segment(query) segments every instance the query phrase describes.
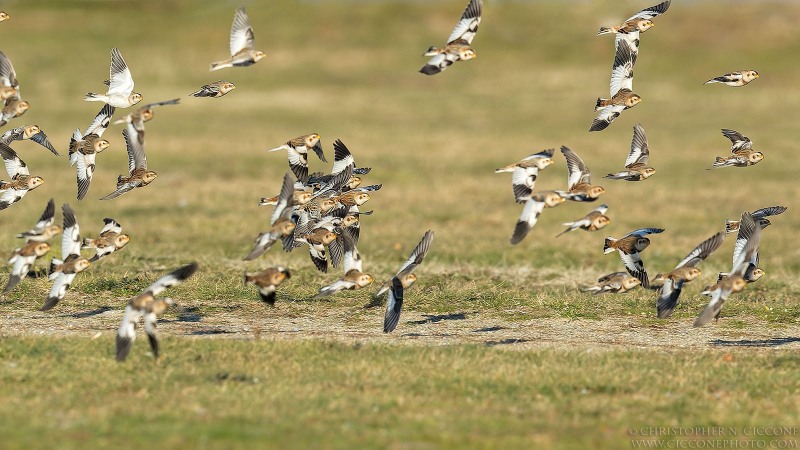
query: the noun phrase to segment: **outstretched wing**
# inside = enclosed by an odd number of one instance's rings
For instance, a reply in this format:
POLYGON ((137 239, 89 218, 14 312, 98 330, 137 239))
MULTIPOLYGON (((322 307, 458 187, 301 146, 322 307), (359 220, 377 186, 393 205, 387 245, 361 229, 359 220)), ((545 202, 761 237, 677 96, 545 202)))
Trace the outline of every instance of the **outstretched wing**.
POLYGON ((394 277, 392 280, 392 284, 388 295, 385 315, 384 320, 384 333, 389 333, 395 329, 399 321, 403 303, 404 289, 402 283, 398 277, 394 277))
POLYGON ((434 234, 432 230, 427 230, 421 240, 411 253, 409 257, 400 268, 396 275, 397 277, 401 277, 413 271, 423 261, 429 250, 433 240, 434 234))
POLYGON ((725 235, 723 232, 719 232, 701 243, 688 254, 676 267, 676 269, 685 266, 690 267, 694 267, 709 256, 713 252, 719 248, 723 241, 725 235))
POLYGON ((618 41, 614 61, 612 68, 610 86, 610 93, 612 97, 618 93, 622 89, 632 90, 633 69, 635 64, 638 53, 634 50, 629 42, 623 39, 618 41))
POLYGON ((722 134, 731 141, 731 152, 734 153, 738 151, 744 150, 748 150, 752 149, 752 143, 749 138, 734 130, 728 129, 722 129, 722 134))
POLYGON ((254 49, 254 36, 248 15, 247 15, 244 7, 241 7, 236 10, 231 29, 230 38, 230 52, 231 56, 234 56, 241 51, 245 49, 254 49))
POLYGON ((642 10, 636 14, 627 19, 626 22, 631 20, 642 19, 651 19, 667 11, 671 3, 671 0, 666 0, 666 1, 642 10))
POLYGON ((568 187, 571 188, 580 182, 590 183, 590 172, 588 168, 579 156, 566 146, 562 146, 561 151, 565 158, 567 163, 568 173, 568 187))
POLYGON ((111 60, 109 84, 108 95, 119 94, 128 96, 133 91, 134 83, 131 73, 120 51, 116 47, 111 50, 111 60))
POLYGON ((191 264, 183 266, 160 278, 148 287, 144 292, 150 292, 154 297, 158 295, 166 289, 177 285, 187 279, 196 272, 198 266, 196 262, 189 263, 191 264))
POLYGON ((448 39, 447 42, 451 43, 459 39, 465 40, 470 45, 478 29, 479 24, 481 20, 482 8, 482 0, 470 0, 461 17, 448 39))
POLYGON ((629 167, 635 163, 647 164, 649 157, 649 151, 647 139, 645 132, 641 124, 637 123, 634 127, 634 132, 632 140, 630 152, 625 162, 625 167, 629 167))

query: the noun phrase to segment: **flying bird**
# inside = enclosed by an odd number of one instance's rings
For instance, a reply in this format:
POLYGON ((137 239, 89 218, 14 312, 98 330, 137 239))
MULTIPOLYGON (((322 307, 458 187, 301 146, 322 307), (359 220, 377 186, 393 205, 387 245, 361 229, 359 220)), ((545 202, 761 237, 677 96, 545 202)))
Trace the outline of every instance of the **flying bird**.
POLYGON ((643 181, 656 173, 655 169, 647 165, 649 160, 649 148, 646 135, 644 129, 639 123, 634 126, 634 132, 631 145, 631 149, 625 162, 625 170, 612 174, 607 174, 604 178, 619 180, 634 181, 643 181))
POLYGON ((142 100, 142 94, 133 91, 134 87, 134 82, 130 71, 120 51, 116 47, 111 50, 110 78, 104 83, 108 86, 108 90, 105 95, 94 93, 88 93, 82 98, 86 101, 100 101, 117 108, 126 108, 134 105, 138 103, 142 100))
POLYGON ((53 197, 51 198, 39 219, 33 228, 17 235, 16 238, 23 238, 28 242, 44 242, 49 240, 62 231, 62 226, 54 224, 55 205, 53 197))
POLYGON ((126 146, 129 165, 129 175, 126 177, 122 175, 118 175, 117 186, 115 191, 99 199, 102 200, 108 200, 116 198, 136 188, 144 187, 148 185, 158 177, 157 173, 153 171, 147 170, 147 165, 144 145, 144 141, 139 141, 139 133, 136 132, 132 124, 129 124, 123 131, 123 136, 126 142, 126 146))
MULTIPOLYGON (((772 206, 759 209, 751 213, 756 222, 760 224, 763 229, 770 224, 769 220, 765 218, 767 217, 781 214, 787 210, 787 207, 783 206, 772 206)), ((740 220, 726 220, 725 227, 725 233, 728 234, 738 231, 740 224, 740 220)))
POLYGON ((98 237, 94 239, 84 238, 82 248, 87 249, 94 249, 96 253, 89 261, 92 263, 116 251, 124 248, 130 241, 130 237, 126 234, 122 234, 122 226, 112 218, 103 219, 104 225, 98 237))
POLYGON ((122 321, 116 335, 116 360, 121 362, 125 360, 129 353, 136 337, 135 329, 140 319, 143 318, 145 332, 147 336, 155 359, 159 358, 159 344, 157 339, 156 330, 157 317, 162 314, 167 308, 175 303, 171 298, 158 298, 157 296, 170 287, 176 286, 187 279, 199 268, 195 262, 179 268, 157 280, 140 294, 130 300, 125 309, 122 321))
POLYGON ((0 142, 9 145, 16 140, 30 140, 38 144, 52 152, 54 155, 59 156, 59 154, 49 141, 45 133, 40 128, 38 125, 29 125, 27 126, 14 128, 5 132, 0 137, 0 142))
POLYGON ((605 193, 605 189, 598 185, 591 185, 591 175, 590 171, 581 158, 569 148, 562 146, 561 151, 565 158, 567 163, 568 175, 568 189, 566 192, 562 191, 557 192, 566 199, 581 202, 591 202, 596 201, 598 197, 605 193))
POLYGON ((637 33, 636 39, 638 39, 638 33, 644 33, 656 24, 651 20, 657 16, 666 12, 672 0, 668 0, 658 4, 642 10, 629 18, 619 25, 606 27, 601 27, 597 33, 597 35, 609 34, 610 33, 622 34, 637 33))
POLYGON ((221 80, 205 85, 204 85, 198 90, 190 94, 195 97, 203 97, 218 98, 223 96, 235 89, 236 87, 233 83, 222 80, 221 80))
POLYGON ((265 52, 255 49, 254 34, 244 7, 241 7, 236 10, 230 33, 230 54, 232 56, 228 59, 211 63, 209 71, 213 71, 229 67, 245 67, 254 64, 266 56, 265 52))
POLYGON ((0 143, 0 157, 2 157, 6 171, 11 178, 10 181, 0 180, 0 211, 7 208, 24 197, 28 191, 35 189, 44 183, 44 179, 39 176, 31 176, 27 166, 10 146, 0 143))
POLYGON ((510 240, 511 245, 515 245, 523 240, 537 222, 540 215, 546 207, 555 207, 564 202, 564 198, 558 191, 545 191, 537 193, 533 193, 525 199, 525 205, 520 216, 517 221, 514 231, 510 240))
POLYGON ((711 79, 705 82, 704 84, 720 83, 728 86, 739 87, 746 85, 760 77, 757 71, 753 70, 742 70, 744 71, 731 72, 711 79))
POLYGON ((480 24, 482 11, 482 0, 470 0, 459 21, 447 41, 446 47, 438 48, 434 46, 431 47, 422 55, 431 58, 420 70, 421 73, 428 75, 434 75, 444 70, 457 61, 466 61, 477 57, 476 52, 472 49, 471 44, 480 24))
POLYGON ((597 98, 595 109, 598 113, 591 125, 589 131, 601 131, 605 129, 625 110, 635 106, 643 99, 632 91, 633 69, 638 54, 629 42, 624 40, 617 40, 617 47, 611 74, 610 89, 611 99, 597 98))
POLYGON ((290 140, 278 147, 268 150, 271 152, 286 150, 288 154, 288 159, 289 167, 296 177, 303 185, 307 184, 309 179, 308 164, 308 151, 312 149, 322 162, 327 162, 324 155, 320 140, 320 135, 316 133, 311 133, 290 140))
POLYGON ((49 279, 55 281, 48 296, 40 311, 48 311, 57 305, 59 301, 63 299, 72 282, 77 274, 87 269, 91 264, 87 259, 81 256, 81 241, 77 219, 69 204, 64 204, 62 208, 63 216, 63 227, 61 260, 55 258, 51 259, 49 279))
POLYGON ((412 286, 418 278, 413 272, 416 268, 423 260, 429 250, 433 240, 433 231, 428 230, 397 273, 390 281, 385 283, 376 293, 376 297, 388 291, 386 309, 384 317, 384 333, 392 332, 396 327, 399 322, 401 312, 404 299, 404 291, 412 286))
POLYGON ((3 106, 0 112, 0 127, 4 126, 13 118, 23 115, 29 108, 29 102, 21 100, 19 85, 16 74, 10 59, 2 52, 0 52, 0 100, 3 100, 3 106))
POLYGON ((265 252, 278 240, 288 236, 295 230, 295 223, 291 218, 293 207, 293 202, 294 186, 290 176, 287 172, 284 177, 282 187, 277 204, 274 209, 270 219, 270 230, 259 234, 256 238, 253 248, 244 260, 252 260, 260 256, 265 252))
POLYGON ((282 266, 271 267, 261 271, 253 273, 245 273, 244 278, 245 284, 254 284, 258 289, 261 300, 273 307, 276 299, 276 291, 278 286, 285 281, 291 278, 291 274, 289 270, 282 266))
POLYGON ((4 295, 12 291, 20 281, 26 277, 31 267, 37 258, 44 256, 51 248, 49 243, 45 242, 28 241, 21 247, 17 248, 13 251, 8 263, 13 264, 9 279, 2 293, 4 295))
POLYGON ((710 254, 719 248, 723 241, 724 233, 719 232, 701 243, 695 248, 670 272, 657 274, 652 281, 652 283, 662 282, 663 283, 659 290, 657 300, 657 317, 663 319, 669 317, 677 305, 680 294, 684 284, 689 282, 700 276, 703 272, 696 266, 701 262, 707 258, 710 254))
POLYGON ((609 210, 607 205, 603 204, 596 208, 580 219, 572 222, 568 222, 561 224, 563 225, 569 227, 555 237, 558 237, 573 230, 580 229, 588 231, 595 231, 606 227, 612 220, 604 214, 609 210))
MULTIPOLYGON (((718 319, 722 307, 729 296, 744 289, 748 282, 745 277, 758 260, 758 252, 761 236, 761 227, 749 212, 745 212, 741 217, 739 233, 734 248, 733 266, 731 272, 727 274, 723 274, 717 283, 704 289, 701 293, 712 298, 695 320, 694 326, 699 327, 709 323, 713 317, 718 319)), ((757 274, 756 279, 761 276, 757 274)))
POLYGON ((595 295, 609 293, 623 293, 636 287, 637 286, 641 285, 641 281, 625 272, 615 272, 599 278, 597 284, 583 288, 582 291, 587 292, 591 292, 595 295))
POLYGON ((605 255, 617 250, 628 272, 633 276, 641 281, 642 288, 650 288, 648 276, 641 258, 640 253, 650 245, 650 240, 646 236, 650 234, 662 233, 665 229, 657 228, 642 228, 633 231, 618 239, 610 237, 605 238, 603 251, 605 255))
POLYGON ((495 173, 512 172, 512 189, 516 202, 523 202, 525 197, 529 196, 532 193, 539 171, 544 169, 553 163, 553 159, 554 149, 550 148, 528 156, 517 162, 495 170, 495 173))
POLYGON ((361 272, 358 268, 348 270, 342 278, 327 286, 323 286, 315 296, 314 298, 320 298, 332 295, 341 291, 342 290, 354 290, 363 288, 369 285, 373 282, 373 278, 371 275, 361 272))
POLYGON ((734 130, 728 129, 722 129, 722 134, 731 141, 731 156, 725 157, 717 157, 711 168, 736 167, 745 167, 754 165, 763 160, 764 156, 762 152, 753 150, 753 143, 749 138, 734 130))
POLYGON ((115 108, 106 103, 99 112, 84 134, 81 134, 80 129, 75 130, 69 144, 69 153, 70 165, 75 166, 77 173, 77 200, 83 199, 88 191, 96 165, 96 155, 111 146, 109 141, 101 138, 108 127, 115 108))

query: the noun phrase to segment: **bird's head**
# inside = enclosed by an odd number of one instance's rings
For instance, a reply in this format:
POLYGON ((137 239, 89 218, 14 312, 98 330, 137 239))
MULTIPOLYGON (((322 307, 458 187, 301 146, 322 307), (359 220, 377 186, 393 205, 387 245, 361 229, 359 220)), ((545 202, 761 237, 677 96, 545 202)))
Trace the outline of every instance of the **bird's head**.
POLYGON ((29 178, 27 184, 28 190, 32 190, 44 184, 44 180, 42 177, 38 176, 34 176, 29 178))
POLYGON ((24 139, 29 139, 33 136, 39 133, 41 130, 38 125, 29 125, 25 127, 24 126, 24 130, 23 135, 24 139))

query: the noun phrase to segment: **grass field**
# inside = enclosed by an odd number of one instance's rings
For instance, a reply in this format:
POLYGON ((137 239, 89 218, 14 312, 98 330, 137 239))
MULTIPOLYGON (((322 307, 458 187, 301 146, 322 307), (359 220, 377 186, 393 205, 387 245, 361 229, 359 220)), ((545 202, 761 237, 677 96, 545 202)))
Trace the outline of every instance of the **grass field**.
MULTIPOLYGON (((27 0, 2 3, 12 19, 0 24, 1 50, 13 61, 29 111, 9 126, 37 123, 64 154, 73 129, 87 127, 101 105, 80 101, 85 92, 102 90, 112 46, 121 50, 147 103, 182 96, 181 106, 159 108, 147 126, 148 167, 160 173, 154 184, 109 202, 101 202, 127 163, 119 124, 105 133, 112 147, 100 155, 87 199, 76 203, 74 168, 30 142, 14 143, 17 152, 46 183, 0 214, 0 251, 9 253, 19 242, 12 236, 32 226, 49 198, 74 206, 84 237, 98 234, 104 217, 114 217, 132 237, 131 244, 78 276, 63 302, 50 313, 37 312, 51 287, 45 277, 27 279, 0 302, 0 441, 3 448, 171 447, 176 448, 420 448, 631 447, 630 427, 798 426, 800 322, 796 154, 796 123, 800 6, 787 2, 676 2, 642 38, 633 87, 645 100, 601 133, 588 133, 596 97, 607 96, 614 38, 594 35, 598 27, 621 20, 656 1, 485 2, 483 20, 474 44, 479 57, 430 78, 418 73, 426 47, 443 44, 466 2, 245 2, 258 46, 269 55, 253 67, 208 73, 208 63, 226 56, 231 18, 239 2, 43 2, 27 0), (407 297, 399 327, 391 336, 381 333, 383 311, 362 308, 374 290, 342 293, 325 302, 309 298, 341 273, 317 273, 305 251, 271 251, 255 262, 241 262, 256 235, 266 228, 271 208, 257 207, 259 197, 276 195, 287 167, 285 154, 265 151, 308 132, 319 132, 330 161, 334 139, 344 140, 359 166, 373 167, 366 181, 385 185, 366 206, 376 212, 363 220, 361 245, 366 271, 381 280, 394 273, 427 228, 436 231, 435 243, 407 297), (700 267, 705 275, 687 286, 675 314, 669 320, 655 320, 654 293, 638 290, 616 297, 591 297, 578 290, 601 275, 623 269, 618 255, 602 255, 602 240, 646 225, 664 228, 642 256, 651 273, 669 270, 696 245, 745 211, 776 204, 790 207, 763 234, 760 263, 768 275, 728 301, 719 322, 697 330, 690 324, 705 303, 698 291, 731 265, 732 237, 700 267), (542 149, 567 145, 582 157, 604 188, 612 224, 597 233, 576 231, 554 240, 563 222, 579 218, 597 205, 570 203, 546 211, 530 235, 516 247, 507 243, 521 208, 512 201, 509 177, 493 170, 542 149), (113 336, 126 301, 166 271, 192 260, 200 262, 200 273, 169 293, 180 304, 160 324, 164 356, 156 365, 142 340, 124 365, 113 360, 113 336), (642 184, 602 180, 602 175, 622 168, 637 121, 646 128, 656 175, 642 184), (706 171, 730 147, 719 128, 733 128, 750 137, 766 158, 755 167, 706 171), (275 309, 264 305, 240 274, 279 263, 292 269, 292 280, 280 288, 275 309), (701 84, 713 76, 745 68, 757 69, 762 77, 743 89, 701 84), (194 99, 186 94, 222 77, 238 87, 222 99, 194 99)), ((564 189, 567 180, 564 160, 560 157, 538 177, 537 189, 564 189)), ((331 170, 312 156, 311 170, 331 170)))

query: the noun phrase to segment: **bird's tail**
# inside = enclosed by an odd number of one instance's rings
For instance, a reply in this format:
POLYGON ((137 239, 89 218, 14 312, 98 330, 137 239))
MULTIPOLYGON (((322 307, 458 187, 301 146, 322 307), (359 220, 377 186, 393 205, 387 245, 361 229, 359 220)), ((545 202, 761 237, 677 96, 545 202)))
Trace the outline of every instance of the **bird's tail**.
POLYGON ((712 78, 704 83, 704 84, 719 83, 722 81, 716 78, 712 78))
POLYGON ((48 279, 53 280, 57 277, 57 273, 60 271, 62 264, 63 266, 63 261, 52 257, 51 262, 49 268, 49 272, 48 279))
POLYGON ((610 99, 606 99, 600 98, 598 96, 594 110, 597 111, 602 108, 609 105, 611 101, 610 99))
POLYGON ((604 254, 608 254, 613 252, 615 251, 615 247, 613 246, 617 241, 618 240, 608 237, 604 239, 604 246, 603 250, 604 254))
POLYGON ((93 93, 89 92, 91 93, 87 93, 84 97, 83 100, 88 101, 103 101, 103 100, 99 94, 93 93))
POLYGON ((210 71, 213 71, 221 69, 226 67, 230 67, 231 65, 230 64, 223 61, 219 61, 217 62, 212 62, 210 65, 210 71))
POLYGON ((725 233, 728 234, 732 233, 737 231, 739 227, 739 221, 731 220, 726 220, 725 227, 725 233))

